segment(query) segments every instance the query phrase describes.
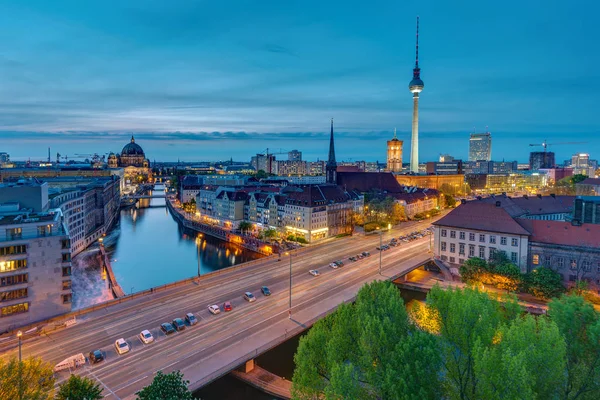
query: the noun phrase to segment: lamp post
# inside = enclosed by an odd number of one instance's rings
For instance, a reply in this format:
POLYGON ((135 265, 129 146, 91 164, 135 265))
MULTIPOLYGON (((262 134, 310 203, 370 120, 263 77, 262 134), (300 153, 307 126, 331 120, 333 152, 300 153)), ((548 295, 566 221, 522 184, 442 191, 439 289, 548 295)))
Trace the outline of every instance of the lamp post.
POLYGON ((291 319, 292 296, 292 253, 288 251, 289 257, 290 261, 289 266, 289 273, 290 271, 289 278, 289 303, 288 318, 291 319))
POLYGON ((197 253, 197 273, 199 279, 201 275, 200 255, 200 249, 202 234, 198 234, 197 239, 196 237, 197 253))
MULTIPOLYGON (((432 232, 430 232, 429 237, 429 250, 428 250, 430 254, 432 251, 432 232)), ((430 215, 431 214, 426 214, 428 220, 430 216, 430 215)))
POLYGON ((19 330, 17 333, 18 342, 19 360, 19 381, 18 386, 19 400, 22 400, 23 396, 22 379, 22 348, 21 350, 22 344, 22 331, 19 330))

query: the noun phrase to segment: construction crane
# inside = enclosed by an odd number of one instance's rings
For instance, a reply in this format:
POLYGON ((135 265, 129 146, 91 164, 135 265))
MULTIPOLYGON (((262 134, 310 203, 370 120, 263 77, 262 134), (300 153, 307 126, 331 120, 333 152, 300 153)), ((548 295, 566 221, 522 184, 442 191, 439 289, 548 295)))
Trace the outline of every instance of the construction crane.
POLYGON ((570 142, 550 143, 550 144, 545 140, 540 144, 529 144, 529 146, 542 146, 545 153, 547 150, 547 146, 561 145, 580 144, 586 144, 589 142, 570 142))

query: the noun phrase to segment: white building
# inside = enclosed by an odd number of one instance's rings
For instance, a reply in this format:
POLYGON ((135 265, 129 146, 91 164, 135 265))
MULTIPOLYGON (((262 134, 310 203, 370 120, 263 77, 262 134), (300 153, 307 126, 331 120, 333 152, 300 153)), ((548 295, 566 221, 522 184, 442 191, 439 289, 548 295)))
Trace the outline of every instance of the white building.
POLYGON ((434 233, 435 242, 434 249, 434 256, 455 266, 459 266, 468 258, 477 257, 488 260, 496 252, 503 252, 523 273, 527 272, 528 258, 528 242, 530 233, 517 222, 498 202, 494 204, 478 201, 472 201, 461 205, 433 224, 435 228, 434 233))
POLYGON ((45 213, 27 213, 21 212, 0 217, 0 320, 1 332, 58 315, 71 310, 71 257, 69 236, 63 221, 63 216, 60 210, 52 210, 45 213))

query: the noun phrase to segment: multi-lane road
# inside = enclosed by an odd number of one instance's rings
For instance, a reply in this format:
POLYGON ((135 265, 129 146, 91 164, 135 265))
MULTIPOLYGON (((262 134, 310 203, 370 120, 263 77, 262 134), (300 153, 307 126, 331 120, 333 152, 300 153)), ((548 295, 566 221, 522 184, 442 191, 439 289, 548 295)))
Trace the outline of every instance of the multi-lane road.
MULTIPOLYGON (((76 325, 49 334, 23 341, 23 357, 38 356, 54 364, 72 355, 100 349, 106 358, 103 362, 77 369, 75 373, 93 377, 103 386, 105 397, 112 399, 132 398, 136 392, 151 382, 156 371, 182 370, 193 389, 201 386, 270 346, 285 340, 287 336, 302 329, 320 315, 333 309, 342 302, 350 300, 364 283, 379 279, 385 279, 428 258, 429 236, 382 252, 382 275, 379 275, 379 235, 341 238, 316 246, 303 249, 292 255, 292 319, 288 319, 289 283, 289 256, 283 256, 281 260, 270 258, 216 275, 203 277, 198 283, 193 283, 106 307, 79 317, 76 325), (166 337, 160 330, 160 324, 183 316, 189 312, 195 313, 200 322, 196 325, 166 337), (212 304, 222 305, 226 300, 231 302, 234 310, 213 316, 206 307, 212 304), (114 341, 123 337, 131 347, 130 353, 122 355, 115 353, 114 341), (151 330, 156 342, 144 345, 137 336, 144 329, 151 330), (363 251, 369 251, 372 256, 352 263, 347 258, 363 251), (250 304, 242 298, 244 291, 252 291, 258 300, 250 304), (343 260, 346 265, 336 270, 327 265, 335 260, 343 260), (264 284, 271 289, 272 295, 266 298, 259 291, 264 284), (319 269, 320 275, 315 277, 307 273, 311 269, 319 269)), ((425 228, 429 223, 409 223, 405 228, 382 234, 384 242, 395 236, 425 228)), ((15 356, 16 342, 13 348, 0 354, 2 358, 15 356)), ((58 374, 58 382, 68 377, 68 372, 58 374)), ((142 264, 139 273, 144 273, 142 264)))

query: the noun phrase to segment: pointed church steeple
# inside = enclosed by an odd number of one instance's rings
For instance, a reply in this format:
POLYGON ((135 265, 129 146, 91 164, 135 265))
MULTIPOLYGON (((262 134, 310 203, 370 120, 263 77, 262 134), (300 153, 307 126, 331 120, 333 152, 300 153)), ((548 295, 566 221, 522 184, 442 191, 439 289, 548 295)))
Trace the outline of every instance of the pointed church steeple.
POLYGON ((332 184, 337 184, 337 165, 335 155, 334 139, 333 122, 333 117, 331 120, 330 142, 329 149, 329 153, 328 160, 326 164, 326 182, 332 184))

